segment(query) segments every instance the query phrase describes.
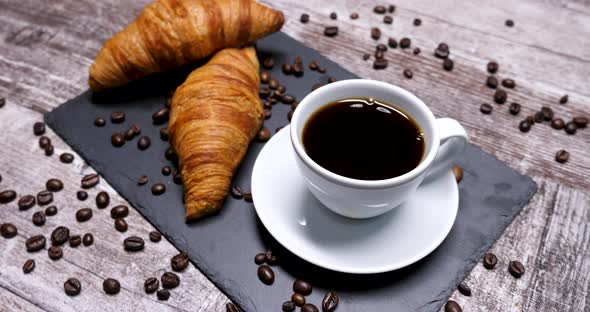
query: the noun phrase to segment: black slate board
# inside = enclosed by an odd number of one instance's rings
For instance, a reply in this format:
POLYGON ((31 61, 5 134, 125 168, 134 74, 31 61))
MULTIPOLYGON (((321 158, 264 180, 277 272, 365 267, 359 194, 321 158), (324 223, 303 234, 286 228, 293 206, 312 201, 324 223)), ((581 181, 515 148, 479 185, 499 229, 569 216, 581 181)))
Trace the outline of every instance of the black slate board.
MULTIPOLYGON (((476 146, 469 145, 459 163, 464 169, 464 177, 460 185, 460 204, 458 216, 452 231, 440 247, 424 259, 409 267, 389 273, 373 275, 351 275, 328 271, 305 262, 287 251, 270 236, 258 220, 252 205, 244 201, 228 198, 220 215, 191 224, 185 224, 182 197, 182 187, 174 184, 171 176, 165 177, 160 172, 162 166, 170 163, 163 156, 168 143, 159 139, 159 127, 152 125, 151 114, 163 106, 165 92, 182 81, 189 68, 99 96, 94 96, 88 91, 60 106, 45 116, 45 121, 142 214, 164 234, 177 248, 188 253, 196 266, 218 287, 245 311, 279 311, 282 303, 291 297, 294 278, 301 278, 312 282, 315 291, 306 300, 319 306, 326 290, 334 290, 341 298, 337 311, 436 311, 445 302, 457 285, 480 259, 538 188, 531 179, 516 172, 476 146), (274 285, 266 286, 258 281, 253 255, 271 248, 281 259, 280 266, 274 266, 276 278, 274 285), (126 130, 133 123, 139 123, 143 134, 152 138, 152 146, 144 152, 137 150, 137 138, 120 148, 112 148, 109 138, 113 132, 126 130), (109 122, 105 128, 93 127, 93 119, 98 116, 108 117, 113 110, 125 111, 128 119, 122 124, 115 125, 109 122), (156 197, 151 194, 150 185, 156 182, 165 182, 168 190, 164 195, 156 197), (148 175, 151 183, 141 187, 135 182, 142 173, 148 175)), ((283 33, 278 33, 256 43, 260 58, 272 54, 278 65, 270 72, 287 86, 287 93, 302 99, 316 82, 326 82, 330 76, 340 80, 356 77, 283 33), (295 55, 301 55, 306 65, 313 58, 328 69, 326 76, 307 70, 302 78, 280 75, 280 64, 286 61, 292 63, 295 55)), ((255 159, 264 144, 253 142, 235 178, 235 184, 249 189, 251 172, 255 159)), ((271 130, 286 124, 290 106, 278 103, 273 107, 273 117, 264 123, 271 130)))

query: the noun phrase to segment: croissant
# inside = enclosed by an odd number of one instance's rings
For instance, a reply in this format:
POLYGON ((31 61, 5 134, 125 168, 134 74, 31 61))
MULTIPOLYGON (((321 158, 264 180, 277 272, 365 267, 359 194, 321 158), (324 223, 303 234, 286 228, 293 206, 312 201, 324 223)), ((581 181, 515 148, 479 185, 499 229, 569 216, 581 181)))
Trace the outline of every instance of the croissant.
POLYGON ((161 72, 200 60, 223 48, 244 46, 279 30, 285 21, 282 13, 250 0, 156 0, 145 7, 137 19, 107 41, 99 52, 89 70, 89 85, 92 90, 98 91, 123 85, 154 73, 161 72))
POLYGON ((248 47, 241 49, 225 49, 215 54, 209 62, 191 73, 183 84, 176 89, 172 98, 170 118, 168 127, 172 145, 177 153, 185 190, 186 221, 190 221, 216 213, 220 210, 223 201, 228 193, 233 174, 243 158, 251 141, 257 133, 263 122, 264 116, 258 93, 259 85, 259 65, 254 48, 248 47))

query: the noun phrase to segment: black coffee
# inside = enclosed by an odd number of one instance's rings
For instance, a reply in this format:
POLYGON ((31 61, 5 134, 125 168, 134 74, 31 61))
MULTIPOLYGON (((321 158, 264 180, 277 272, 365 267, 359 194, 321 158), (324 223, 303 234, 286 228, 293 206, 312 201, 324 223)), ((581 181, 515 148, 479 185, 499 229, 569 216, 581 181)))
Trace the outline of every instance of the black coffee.
POLYGON ((380 180, 392 178, 402 175, 416 168, 422 159, 425 148, 425 140, 422 131, 415 121, 407 114, 398 108, 375 99, 359 98, 350 98, 333 102, 313 114, 304 126, 303 135, 303 145, 308 155, 317 163, 324 168, 336 174, 355 179, 366 180, 380 180))

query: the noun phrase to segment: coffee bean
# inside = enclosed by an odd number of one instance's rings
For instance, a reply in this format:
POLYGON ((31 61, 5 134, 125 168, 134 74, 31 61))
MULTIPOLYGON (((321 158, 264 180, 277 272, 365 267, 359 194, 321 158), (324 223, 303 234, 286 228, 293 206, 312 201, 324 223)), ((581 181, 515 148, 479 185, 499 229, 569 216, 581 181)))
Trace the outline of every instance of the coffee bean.
POLYGON ((182 252, 171 258, 171 267, 174 271, 178 272, 182 271, 188 267, 189 263, 189 257, 187 253, 182 252))
POLYGON ((375 40, 378 40, 381 36, 381 32, 379 28, 375 27, 374 26, 371 30, 371 38, 375 40))
POLYGON ((175 162, 177 159, 177 155, 173 148, 172 147, 168 147, 165 152, 165 158, 168 160, 175 162))
POLYGON ((525 268, 523 264, 521 262, 517 261, 511 261, 510 260, 508 269, 510 274, 514 277, 516 278, 520 278, 525 272, 525 268))
POLYGON ((285 312, 290 312, 295 311, 296 307, 295 303, 291 301, 287 301, 282 304, 282 311, 285 312))
POLYGON ((69 245, 74 248, 80 246, 82 242, 82 237, 79 235, 74 235, 69 238, 69 245))
POLYGON ((382 59, 376 59, 373 64, 373 68, 376 70, 380 70, 384 69, 388 67, 388 60, 384 59, 380 58, 382 59))
POLYGON ((29 252, 35 252, 45 248, 46 242, 46 238, 42 235, 37 235, 31 237, 27 239, 25 243, 26 249, 29 252))
POLYGON ((377 50, 376 52, 375 50, 375 56, 376 60, 380 60, 384 58, 384 52, 382 51, 377 50))
POLYGON ((568 95, 565 95, 561 97, 559 101, 560 104, 565 104, 567 103, 569 98, 568 99, 568 95))
POLYGON ((124 137, 127 141, 131 141, 135 136, 135 131, 131 128, 130 128, 123 133, 124 137))
POLYGON ((373 13, 381 14, 385 14, 386 12, 386 7, 382 5, 379 5, 375 6, 373 10, 375 12, 373 13))
POLYGON ((281 102, 289 105, 295 102, 297 100, 291 95, 283 95, 281 99, 281 102))
POLYGON ((36 264, 35 260, 31 259, 28 259, 24 264, 22 270, 23 268, 23 273, 27 274, 32 272, 35 269, 36 265, 36 264))
POLYGON ((260 253, 256 255, 254 259, 255 264, 259 264, 258 265, 262 264, 266 262, 266 254, 264 253, 260 253))
POLYGON ((271 136, 271 133, 269 129, 265 127, 264 127, 260 129, 256 137, 256 139, 260 142, 265 142, 269 140, 271 136))
POLYGON ((115 132, 111 137, 111 142, 114 147, 120 147, 124 145, 125 141, 124 135, 118 132, 115 132))
POLYGON ((100 176, 97 174, 88 174, 84 176, 81 181, 81 187, 85 189, 88 189, 93 187, 97 185, 100 181, 100 176))
POLYGON ((110 278, 108 278, 104 280, 103 285, 103 289, 106 294, 114 295, 120 292, 120 283, 116 279, 110 278))
POLYGON ((413 76, 413 72, 409 69, 405 69, 403 70, 403 74, 407 79, 411 79, 413 76))
POLYGON ((545 121, 551 121, 553 118, 554 114, 551 108, 546 106, 544 106, 541 108, 541 112, 545 121))
POLYGON ((144 288, 145 292, 149 294, 154 292, 158 290, 159 286, 159 281, 158 279, 154 277, 149 277, 151 278, 146 279, 144 283, 144 288))
POLYGON ((577 129, 577 128, 576 124, 572 121, 565 123, 565 132, 572 135, 576 133, 577 129))
POLYGON ((19 199, 17 204, 19 208, 19 210, 27 210, 34 206, 36 203, 36 201, 35 196, 31 195, 24 195, 19 199))
POLYGON ((394 6, 396 5, 389 5, 388 7, 388 11, 389 13, 393 13, 394 12, 396 7, 394 6))
POLYGON ((64 283, 64 287, 65 293, 69 296, 76 296, 80 293, 82 288, 79 280, 75 278, 70 278, 64 283))
POLYGON ((503 104, 506 102, 507 98, 507 93, 503 90, 498 88, 494 94, 494 101, 498 104, 503 104))
POLYGON ((337 13, 333 12, 331 13, 330 13, 329 17, 331 18, 329 19, 336 20, 337 18, 337 13))
POLYGON ((48 145, 48 146, 44 148, 44 152, 46 156, 50 156, 53 155, 54 151, 54 149, 53 145, 48 145))
POLYGON ((464 283, 460 283, 457 288, 460 293, 465 296, 471 296, 471 291, 470 287, 466 284, 464 283))
POLYGON ((38 205, 46 205, 52 202, 53 200, 53 196, 52 192, 45 190, 38 193, 36 198, 38 205))
POLYGON ((161 279, 162 287, 168 289, 177 288, 180 284, 180 280, 179 276, 174 273, 170 272, 166 272, 162 275, 161 279))
POLYGON ((57 192, 62 190, 63 188, 63 183, 62 181, 58 179, 52 178, 53 179, 49 179, 46 183, 46 189, 52 192, 57 192))
POLYGON ((331 292, 327 292, 324 297, 322 301, 322 308, 324 312, 330 312, 334 311, 337 307, 339 302, 339 298, 335 293, 331 292))
POLYGON ((309 295, 312 291, 312 287, 311 284, 305 281, 298 279, 296 280, 295 280, 292 287, 294 292, 305 296, 309 295))
POLYGON ((2 223, 4 224, 0 225, 0 235, 3 237, 7 239, 15 237, 18 233, 18 229, 13 224, 9 223, 2 223))
POLYGON ((310 19, 309 15, 307 14, 302 14, 300 18, 300 22, 306 24, 304 23, 308 23, 310 19))
POLYGON ((102 117, 96 117, 94 121, 94 125, 97 127, 104 127, 106 124, 106 120, 102 117))
POLYGON ((59 157, 60 161, 63 163, 67 164, 72 163, 74 159, 74 155, 70 153, 64 152, 59 157))
POLYGON ((513 27, 514 25, 514 21, 510 19, 508 19, 505 21, 505 25, 508 27, 513 27))
POLYGON ((128 225, 124 218, 119 218, 115 220, 114 225, 115 229, 120 232, 126 232, 128 229, 128 225))
POLYGON ((168 108, 164 107, 157 111, 152 114, 152 118, 153 124, 158 125, 160 125, 168 121, 169 119, 170 110, 168 108))
POLYGON ((226 304, 226 312, 240 312, 239 308, 234 304, 230 302, 226 304))
POLYGON ((35 135, 39 136, 44 134, 46 130, 45 124, 42 122, 35 122, 33 126, 33 131, 35 135))
POLYGON ((381 43, 376 46, 376 50, 379 51, 386 52, 388 49, 386 45, 381 43))
POLYGON ((576 116, 578 117, 574 117, 573 120, 572 120, 577 127, 578 128, 586 128, 589 122, 589 118, 582 116, 576 116))
POLYGON ((514 102, 510 104, 509 109, 510 114, 514 115, 518 115, 521 109, 521 105, 515 102, 514 102))
POLYGON ((569 152, 568 152, 564 150, 560 150, 556 153, 555 158, 555 160, 559 163, 564 163, 568 161, 569 157, 569 152))
POLYGON ((450 300, 445 304, 444 308, 445 312, 462 312, 462 309, 460 305, 454 301, 450 300))
POLYGON ((449 56, 450 52, 449 45, 443 42, 438 45, 434 52, 435 57, 443 59, 445 59, 449 56))
POLYGON ((85 201, 88 197, 88 193, 86 191, 80 190, 78 191, 77 191, 76 195, 78 200, 83 201, 85 201))
POLYGON ((532 125, 529 121, 525 119, 519 123, 519 130, 522 132, 526 133, 526 132, 530 131, 532 125))
POLYGON ((9 203, 13 201, 16 198, 17 194, 15 191, 11 190, 7 190, 0 192, 0 203, 3 204, 9 203))
POLYGON ((384 16, 383 21, 386 24, 392 24, 393 22, 393 18, 391 16, 387 15, 388 16, 384 16))
POLYGON ((291 301, 297 306, 302 307, 305 303, 306 301, 304 296, 300 294, 296 293, 294 293, 291 297, 291 301))
POLYGON ((110 197, 108 193, 104 191, 100 191, 96 196, 96 198, 95 200, 97 208, 102 209, 106 208, 109 205, 110 201, 110 197))
POLYGON ((486 269, 490 270, 494 269, 498 261, 498 259, 495 254, 491 253, 486 253, 483 259, 483 265, 486 269))
POLYGON ((305 303, 301 308, 301 312, 319 312, 318 308, 314 305, 309 303, 305 303))
POLYGON ((253 201, 252 194, 251 192, 244 192, 244 200, 247 202, 251 202, 253 201))
POLYGON ((494 89, 496 89, 498 85, 498 81, 496 77, 492 76, 488 76, 486 80, 486 85, 491 88, 494 89))
POLYGON ((42 211, 36 211, 32 216, 32 223, 37 226, 41 226, 45 224, 46 220, 46 217, 44 212, 42 211))
MULTIPOLYGON (((325 27, 324 31, 324 35, 328 37, 334 37, 338 35, 338 32, 339 30, 337 26, 327 26, 329 27, 325 27)), ((293 66, 293 69, 295 69, 295 66, 293 66)))
POLYGON ((409 48, 411 45, 411 40, 408 38, 402 38, 399 43, 399 44, 402 49, 409 48))
POLYGON ((544 116, 542 112, 536 112, 534 115, 534 121, 537 123, 542 123, 544 119, 544 116))
POLYGON ((264 99, 268 98, 270 94, 270 90, 267 88, 261 88, 259 91, 259 97, 263 99, 264 99))
POLYGON ((513 79, 509 79, 507 78, 502 80, 502 85, 507 88, 512 89, 516 86, 515 81, 513 79))
POLYGON ((53 245, 62 245, 67 241, 68 241, 70 235, 70 231, 67 227, 61 226, 57 226, 52 233, 50 238, 53 245))
POLYGON ((56 206, 50 206, 45 209, 45 215, 48 216, 55 216, 57 214, 58 210, 56 206))
POLYGON ((134 252, 141 251, 144 247, 145 243, 143 239, 139 237, 135 236, 130 236, 124 240, 124 249, 127 251, 134 252))
POLYGON ((180 172, 176 172, 178 173, 173 174, 173 182, 176 184, 181 185, 183 182, 182 174, 180 172))
POLYGON ((149 234, 150 241, 154 242, 158 242, 160 241, 162 237, 160 233, 157 231, 151 231, 149 234))
POLYGON ((121 123, 125 121, 125 113, 120 111, 115 111, 117 112, 112 112, 110 118, 111 116, 111 121, 114 123, 121 123))
POLYGON ((454 66, 454 62, 450 59, 448 58, 443 61, 443 69, 447 71, 452 71, 452 70, 454 66))
POLYGON ((351 19, 355 20, 359 18, 359 14, 355 12, 354 12, 350 14, 350 19, 351 19))
POLYGON ((270 57, 265 57, 262 63, 262 66, 266 69, 272 69, 274 65, 274 58, 270 57))
POLYGON ((414 47, 413 54, 415 55, 419 55, 421 52, 420 48, 416 47, 415 49, 414 47))
POLYGON ((148 183, 148 177, 145 175, 141 175, 143 176, 140 176, 137 183, 141 186, 142 185, 144 185, 148 183))
POLYGON ((46 136, 41 136, 39 139, 39 147, 43 149, 44 149, 51 145, 52 144, 50 139, 46 136))
POLYGON ((94 237, 91 233, 88 233, 84 234, 82 239, 83 245, 88 247, 94 243, 94 237))
POLYGON ((156 294, 158 299, 158 300, 165 301, 169 299, 170 295, 170 294, 169 290, 165 289, 160 289, 162 290, 158 290, 156 294))
POLYGON ((459 166, 453 166, 452 169, 452 171, 455 177, 457 183, 461 181, 463 177, 463 169, 459 166))
POLYGON ((138 141, 137 146, 139 150, 145 150, 150 147, 151 143, 151 140, 146 136, 141 136, 138 141))
POLYGON ((388 41, 388 46, 393 49, 397 48, 398 44, 396 40, 393 38, 389 38, 388 41))
MULTIPOLYGON (((303 76, 304 72, 303 66, 299 63, 297 63, 292 66, 293 72, 293 73, 296 77, 300 77, 303 76)), ((337 27, 336 29, 336 34, 337 32, 337 27)))
POLYGON ((269 285, 273 284, 274 280, 274 273, 272 269, 272 268, 267 265, 260 265, 258 268, 257 273, 258 277, 263 284, 269 285))
POLYGON ((263 70, 260 74, 260 82, 263 84, 267 84, 269 81, 271 77, 269 73, 270 72, 264 71, 263 70))
POLYGON ((50 246, 48 249, 48 255, 51 260, 58 260, 62 258, 63 256, 63 251, 61 247, 57 246, 50 246))
POLYGON ((166 189, 165 185, 161 183, 156 183, 152 185, 151 190, 152 194, 158 196, 163 194, 164 192, 165 194, 166 189))
POLYGON ((499 67, 498 63, 494 61, 490 61, 487 65, 487 71, 491 74, 493 74, 497 72, 499 68, 499 67))
POLYGON ((493 108, 490 104, 484 103, 480 105, 480 112, 484 114, 491 114, 493 109, 493 108))
POLYGON ((93 215, 93 213, 91 209, 89 208, 81 208, 83 209, 79 209, 76 213, 76 218, 78 222, 85 222, 91 219, 93 215))

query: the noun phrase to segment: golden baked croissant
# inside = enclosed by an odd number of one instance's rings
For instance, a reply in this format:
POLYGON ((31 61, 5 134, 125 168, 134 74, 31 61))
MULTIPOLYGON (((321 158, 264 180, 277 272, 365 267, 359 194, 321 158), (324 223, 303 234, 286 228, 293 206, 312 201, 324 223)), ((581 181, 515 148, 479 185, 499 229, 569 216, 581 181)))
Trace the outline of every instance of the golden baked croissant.
POLYGON ((89 71, 89 86, 95 91, 120 86, 154 73, 161 72, 200 60, 223 48, 244 46, 279 30, 285 21, 282 13, 250 0, 156 0, 145 7, 137 19, 107 41, 99 52, 89 71))
POLYGON ((255 50, 251 47, 240 49, 225 49, 215 54, 209 62, 191 73, 183 84, 177 88, 173 96, 169 123, 168 127, 172 145, 177 153, 184 184, 185 194, 186 220, 190 221, 218 212, 228 192, 233 175, 245 154, 250 142, 261 128, 264 116, 258 93, 259 87, 259 66, 255 50))

